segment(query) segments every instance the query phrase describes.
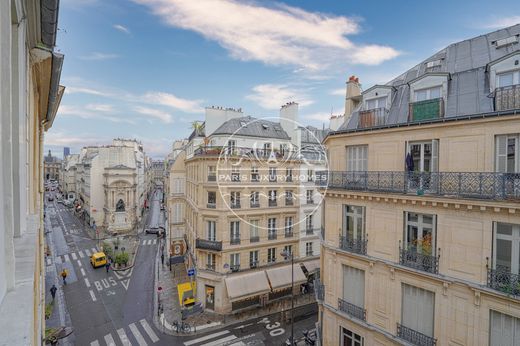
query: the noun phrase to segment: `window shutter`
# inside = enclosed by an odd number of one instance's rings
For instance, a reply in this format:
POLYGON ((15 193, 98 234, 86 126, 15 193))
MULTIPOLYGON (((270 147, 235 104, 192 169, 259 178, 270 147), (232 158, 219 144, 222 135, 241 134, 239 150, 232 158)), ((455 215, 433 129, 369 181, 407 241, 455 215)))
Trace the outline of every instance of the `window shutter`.
POLYGON ((343 266, 343 299, 348 302, 362 308, 364 307, 364 288, 365 284, 364 271, 351 267, 347 266, 343 266))
POLYGON ((432 151, 431 172, 438 172, 439 144, 439 140, 435 139, 433 140, 432 141, 432 151))
POLYGON ((498 172, 505 173, 507 169, 507 136, 505 135, 499 135, 501 136, 496 136, 496 165, 495 170, 498 172))
POLYGON ((412 286, 403 284, 402 309, 402 324, 407 327, 424 334, 433 337, 434 315, 434 293, 429 291, 412 286))

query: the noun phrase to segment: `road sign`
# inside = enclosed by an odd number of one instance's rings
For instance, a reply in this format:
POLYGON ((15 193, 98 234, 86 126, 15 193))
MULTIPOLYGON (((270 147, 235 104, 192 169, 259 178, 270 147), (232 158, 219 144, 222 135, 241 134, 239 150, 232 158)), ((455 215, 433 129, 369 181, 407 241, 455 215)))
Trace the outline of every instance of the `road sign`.
POLYGON ((195 269, 189 269, 187 273, 188 273, 188 276, 194 276, 195 274, 195 269))

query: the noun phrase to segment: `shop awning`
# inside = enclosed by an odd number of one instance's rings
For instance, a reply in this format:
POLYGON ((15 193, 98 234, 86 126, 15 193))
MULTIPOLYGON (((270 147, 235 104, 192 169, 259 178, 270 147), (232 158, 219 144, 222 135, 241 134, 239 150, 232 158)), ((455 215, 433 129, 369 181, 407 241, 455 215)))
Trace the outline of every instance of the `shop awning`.
POLYGON ((320 268, 320 260, 318 259, 316 260, 314 260, 301 263, 305 268, 309 274, 310 274, 319 270, 320 268))
POLYGON ((225 279, 228 295, 231 302, 247 298, 253 296, 264 294, 270 292, 270 287, 266 275, 264 271, 255 272, 238 275, 233 275, 225 279))
MULTIPOLYGON (((280 267, 266 270, 266 271, 272 290, 275 290, 289 287, 292 284, 291 279, 291 265, 287 265, 280 267)), ((295 285, 303 283, 307 281, 307 279, 300 265, 296 264, 294 266, 294 283, 295 285)))

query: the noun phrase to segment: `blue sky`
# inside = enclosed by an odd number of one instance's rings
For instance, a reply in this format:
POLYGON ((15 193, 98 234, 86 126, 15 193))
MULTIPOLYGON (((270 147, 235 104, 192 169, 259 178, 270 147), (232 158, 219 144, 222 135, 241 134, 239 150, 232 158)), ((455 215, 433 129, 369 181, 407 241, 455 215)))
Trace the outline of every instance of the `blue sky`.
POLYGON ((204 119, 204 107, 213 105, 243 109, 248 116, 277 116, 279 108, 284 102, 295 101, 300 103, 300 122, 321 127, 331 113, 343 113, 345 80, 351 75, 357 75, 365 89, 377 83, 385 83, 449 44, 520 22, 520 10, 516 1, 438 1, 427 5, 422 1, 325 1, 306 0, 294 1, 174 0, 61 0, 57 49, 66 55, 61 81, 67 88, 53 126, 46 135, 46 148, 61 156, 63 146, 70 146, 75 153, 84 145, 107 144, 115 137, 136 138, 142 141, 148 154, 156 158, 164 157, 173 140, 189 136, 191 122, 204 119))

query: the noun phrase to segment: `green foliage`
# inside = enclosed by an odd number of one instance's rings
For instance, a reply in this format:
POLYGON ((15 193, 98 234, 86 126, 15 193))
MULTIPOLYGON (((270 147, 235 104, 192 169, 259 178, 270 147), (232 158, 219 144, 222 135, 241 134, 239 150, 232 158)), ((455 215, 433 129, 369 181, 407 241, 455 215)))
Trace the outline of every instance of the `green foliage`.
POLYGON ((52 302, 45 305, 45 319, 49 319, 52 314, 52 312, 54 307, 54 303, 52 300, 52 302))
POLYGON ((108 256, 112 256, 113 254, 113 249, 110 243, 106 241, 105 240, 102 244, 103 252, 108 256))
POLYGON ((115 263, 121 266, 121 265, 125 265, 128 263, 129 259, 129 254, 125 252, 120 252, 122 253, 117 254, 115 258, 115 263))

